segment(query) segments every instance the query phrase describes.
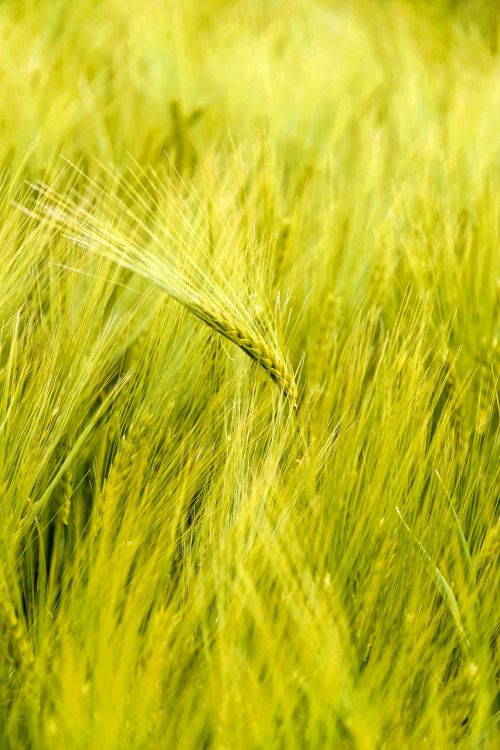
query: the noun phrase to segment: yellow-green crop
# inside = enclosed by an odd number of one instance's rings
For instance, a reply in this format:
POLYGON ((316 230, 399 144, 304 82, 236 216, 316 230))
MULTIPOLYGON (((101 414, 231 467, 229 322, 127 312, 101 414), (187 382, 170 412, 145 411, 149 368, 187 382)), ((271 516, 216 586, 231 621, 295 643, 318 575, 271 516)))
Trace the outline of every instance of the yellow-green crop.
POLYGON ((3 0, 0 11, 0 750, 399 750, 407 748, 494 750, 499 739, 500 462, 499 401, 500 352, 500 11, 496 0, 3 0))

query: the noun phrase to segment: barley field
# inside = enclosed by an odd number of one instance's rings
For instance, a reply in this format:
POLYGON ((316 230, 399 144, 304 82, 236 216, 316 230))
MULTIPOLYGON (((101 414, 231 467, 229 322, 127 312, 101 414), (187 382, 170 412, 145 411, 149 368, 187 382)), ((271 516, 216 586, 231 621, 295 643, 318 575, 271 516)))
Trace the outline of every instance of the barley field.
POLYGON ((0 750, 449 750, 492 750, 500 746, 500 476, 500 5, 494 0, 2 0, 0 15, 0 750))

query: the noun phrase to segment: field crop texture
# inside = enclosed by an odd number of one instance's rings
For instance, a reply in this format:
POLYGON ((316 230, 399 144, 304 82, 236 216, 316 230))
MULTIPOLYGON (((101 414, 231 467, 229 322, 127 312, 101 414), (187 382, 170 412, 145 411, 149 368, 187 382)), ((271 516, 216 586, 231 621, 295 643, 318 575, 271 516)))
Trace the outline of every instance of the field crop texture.
POLYGON ((500 7, 496 0, 344 0, 3 0, 0 4, 0 750, 389 750, 499 747, 500 476, 499 389, 500 358, 500 7))

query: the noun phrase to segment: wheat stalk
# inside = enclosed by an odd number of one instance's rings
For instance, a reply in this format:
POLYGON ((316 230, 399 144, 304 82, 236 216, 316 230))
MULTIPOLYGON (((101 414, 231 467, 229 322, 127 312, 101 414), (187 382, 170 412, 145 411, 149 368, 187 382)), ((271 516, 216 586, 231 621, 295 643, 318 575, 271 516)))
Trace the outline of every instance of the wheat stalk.
POLYGON ((289 366, 278 350, 270 347, 262 337, 257 336, 251 331, 243 328, 231 320, 220 311, 204 303, 189 300, 183 303, 186 308, 213 329, 236 345, 261 367, 280 388, 285 396, 289 399, 293 408, 297 408, 298 400, 298 391, 294 376, 289 366))
MULTIPOLYGON (((265 371, 278 386, 294 410, 298 404, 298 388, 292 368, 278 345, 274 343, 271 325, 247 312, 243 303, 233 298, 224 290, 224 278, 219 268, 202 269, 193 257, 192 249, 175 228, 165 225, 155 226, 154 233, 120 198, 91 181, 90 195, 61 195, 46 185, 35 185, 41 198, 37 209, 40 215, 54 224, 77 244, 100 255, 137 274, 159 288, 212 329, 236 345, 265 371), (118 216, 126 217, 130 225, 127 231, 117 229, 116 223, 110 228, 110 216, 118 216), (144 247, 130 238, 142 230, 150 244, 144 247), (206 290, 202 295, 193 281, 201 276, 206 290), (104 199, 105 207, 97 210, 95 198, 99 193, 104 199), (179 250, 183 251, 182 258, 186 271, 179 270, 179 250), (111 203, 112 211, 106 212, 106 200, 111 203)), ((136 196, 138 204, 144 205, 144 197, 129 187, 129 196, 136 196)))

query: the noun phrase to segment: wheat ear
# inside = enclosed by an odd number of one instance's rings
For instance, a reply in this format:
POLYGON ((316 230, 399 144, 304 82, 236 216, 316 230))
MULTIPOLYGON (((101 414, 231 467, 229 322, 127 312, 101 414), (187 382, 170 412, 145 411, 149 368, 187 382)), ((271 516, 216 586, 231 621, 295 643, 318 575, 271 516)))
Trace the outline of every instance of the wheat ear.
MULTIPOLYGON (((159 288, 214 330, 235 344, 262 368, 279 387, 294 410, 298 404, 298 390, 293 371, 277 347, 267 343, 267 326, 253 325, 241 303, 232 303, 216 282, 216 268, 213 277, 208 276, 212 293, 222 304, 214 304, 201 295, 186 275, 176 269, 172 262, 175 257, 175 250, 167 248, 172 239, 167 227, 163 232, 163 238, 152 232, 120 200, 109 194, 104 196, 113 201, 116 208, 131 220, 133 225, 144 230, 152 243, 158 250, 158 255, 140 247, 116 230, 108 230, 106 226, 106 216, 86 209, 83 201, 68 199, 45 186, 36 186, 46 201, 37 209, 76 243, 107 258, 142 277, 159 288)), ((197 275, 200 270, 195 261, 189 261, 189 246, 177 236, 179 246, 188 252, 187 263, 193 274, 197 275)), ((162 233, 162 227, 157 227, 158 234, 162 233)), ((103 193, 93 182, 93 187, 103 193)))
POLYGON ((212 307, 203 301, 192 299, 188 301, 183 301, 177 297, 178 301, 182 303, 191 313, 195 315, 210 327, 235 344, 262 368, 279 387, 284 395, 289 399, 292 408, 297 408, 298 400, 298 391, 294 376, 289 366, 277 350, 270 347, 263 338, 257 336, 252 332, 235 323, 218 310, 212 307))

